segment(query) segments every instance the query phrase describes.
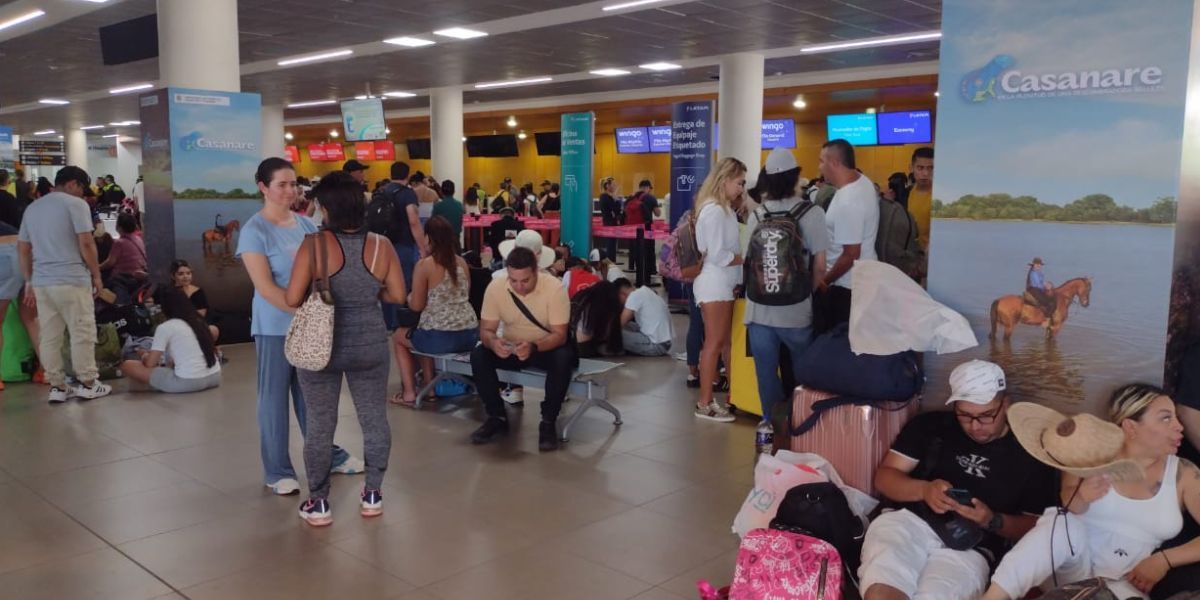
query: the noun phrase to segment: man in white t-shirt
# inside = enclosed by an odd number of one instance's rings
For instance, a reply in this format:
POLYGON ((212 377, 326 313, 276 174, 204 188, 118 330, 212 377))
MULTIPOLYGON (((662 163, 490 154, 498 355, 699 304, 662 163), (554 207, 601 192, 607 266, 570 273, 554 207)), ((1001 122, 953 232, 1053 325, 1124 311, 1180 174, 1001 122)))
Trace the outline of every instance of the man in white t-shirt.
POLYGON ((830 267, 820 284, 815 326, 818 334, 849 321, 854 260, 876 260, 875 241, 878 232, 879 218, 878 196, 873 183, 856 169, 853 145, 843 139, 834 139, 823 145, 820 155, 819 169, 824 179, 837 188, 826 216, 830 245, 826 253, 826 262, 830 267))
POLYGON ((621 315, 623 347, 627 353, 642 356, 664 356, 669 353, 673 335, 669 310, 665 301, 649 287, 642 287, 635 289, 628 279, 622 278, 615 282, 624 308, 621 315))

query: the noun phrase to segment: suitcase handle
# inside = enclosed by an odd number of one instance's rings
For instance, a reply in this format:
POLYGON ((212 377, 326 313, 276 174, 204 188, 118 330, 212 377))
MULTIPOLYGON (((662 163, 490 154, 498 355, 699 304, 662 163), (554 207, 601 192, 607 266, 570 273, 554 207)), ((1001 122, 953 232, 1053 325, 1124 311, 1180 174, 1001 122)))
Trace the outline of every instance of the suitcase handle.
POLYGON ((838 396, 813 402, 810 408, 811 414, 801 423, 793 428, 789 426, 791 437, 802 435, 816 427, 823 413, 842 406, 853 405, 861 406, 865 405, 882 410, 893 411, 904 410, 912 400, 894 401, 884 401, 870 400, 849 396, 838 396))

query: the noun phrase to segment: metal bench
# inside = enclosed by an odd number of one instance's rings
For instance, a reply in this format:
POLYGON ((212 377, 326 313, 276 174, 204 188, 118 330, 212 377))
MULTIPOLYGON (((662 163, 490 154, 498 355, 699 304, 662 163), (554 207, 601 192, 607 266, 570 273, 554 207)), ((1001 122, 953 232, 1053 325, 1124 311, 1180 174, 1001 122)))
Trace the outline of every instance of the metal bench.
MULTIPOLYGON (((607 383, 605 375, 624 364, 590 359, 580 359, 580 363, 574 374, 568 390, 568 397, 576 397, 582 400, 582 405, 570 415, 561 431, 561 441, 568 442, 570 429, 591 407, 598 407, 614 415, 614 425, 619 427, 622 423, 620 412, 607 401, 607 383)), ((438 374, 417 393, 416 408, 420 408, 425 398, 432 393, 438 382, 450 380, 461 382, 476 393, 476 388, 471 378, 473 374, 469 353, 449 354, 425 354, 413 351, 415 355, 432 358, 438 374)), ((535 369, 525 369, 519 371, 497 370, 498 381, 510 384, 544 389, 546 372, 535 369)))

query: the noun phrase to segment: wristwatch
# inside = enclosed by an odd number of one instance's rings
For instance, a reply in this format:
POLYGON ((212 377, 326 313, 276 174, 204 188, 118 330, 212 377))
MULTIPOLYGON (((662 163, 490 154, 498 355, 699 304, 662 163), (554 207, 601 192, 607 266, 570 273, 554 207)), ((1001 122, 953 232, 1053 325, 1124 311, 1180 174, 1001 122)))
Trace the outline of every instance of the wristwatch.
POLYGON ((988 532, 998 532, 1003 526, 1004 519, 1002 514, 998 513, 994 513, 993 517, 989 521, 985 528, 988 532))

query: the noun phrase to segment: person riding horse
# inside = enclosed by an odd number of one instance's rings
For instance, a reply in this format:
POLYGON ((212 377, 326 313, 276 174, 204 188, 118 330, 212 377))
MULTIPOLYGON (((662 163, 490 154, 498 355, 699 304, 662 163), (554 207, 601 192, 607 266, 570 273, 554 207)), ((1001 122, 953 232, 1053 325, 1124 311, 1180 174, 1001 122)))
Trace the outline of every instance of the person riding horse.
POLYGON ((220 233, 223 237, 228 238, 229 234, 226 225, 221 225, 221 219, 222 215, 218 213, 214 220, 214 230, 220 233))
POLYGON ((1057 307, 1055 298, 1052 293, 1054 288, 1051 282, 1046 279, 1042 270, 1044 263, 1040 257, 1035 257, 1029 265, 1026 283, 1026 301, 1042 310, 1051 323, 1057 307))

